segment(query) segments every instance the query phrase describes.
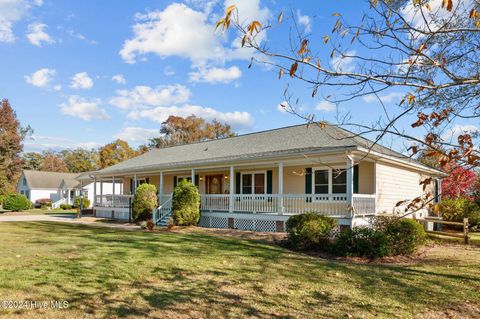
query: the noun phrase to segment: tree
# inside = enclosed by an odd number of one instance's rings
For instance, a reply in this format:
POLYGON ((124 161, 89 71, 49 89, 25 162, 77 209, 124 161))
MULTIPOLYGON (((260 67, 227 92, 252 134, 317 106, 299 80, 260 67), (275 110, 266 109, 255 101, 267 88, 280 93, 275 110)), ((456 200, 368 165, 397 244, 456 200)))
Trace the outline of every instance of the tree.
POLYGON ((117 164, 121 162, 137 156, 137 152, 129 146, 128 142, 118 139, 117 140, 100 148, 99 151, 99 164, 100 168, 105 168, 117 164))
POLYGON ((202 118, 192 115, 186 118, 175 116, 171 116, 164 122, 162 124, 160 131, 162 137, 151 139, 149 146, 152 147, 159 148, 176 145, 180 145, 209 140, 227 137, 235 136, 235 133, 231 131, 231 127, 227 124, 223 124, 216 120, 213 120, 212 123, 208 123, 202 118))
POLYGON ((35 152, 28 152, 23 154, 23 158, 24 164, 23 168, 25 169, 32 170, 41 170, 41 169, 43 162, 43 158, 42 154, 35 152))
MULTIPOLYGON (((403 138, 410 146, 408 150, 412 156, 423 150, 432 155, 439 155, 439 167, 444 168, 459 165, 469 168, 478 167, 480 163, 480 152, 477 136, 456 126, 462 121, 479 121, 480 88, 478 44, 480 40, 480 3, 476 1, 444 0, 397 0, 364 0, 365 13, 348 19, 338 12, 331 14, 335 20, 330 33, 320 29, 321 34, 302 29, 295 19, 294 13, 288 20, 290 30, 284 44, 277 37, 266 37, 263 33, 274 28, 282 28, 283 13, 278 14, 277 22, 270 24, 244 19, 235 6, 228 7, 223 18, 218 21, 217 26, 225 31, 233 27, 242 45, 253 52, 252 62, 267 64, 278 71, 278 78, 286 80, 283 76, 288 75, 292 81, 303 83, 311 89, 311 98, 319 99, 319 92, 322 99, 337 104, 367 97, 378 101, 382 115, 368 123, 362 123, 339 111, 336 124, 351 128, 359 135, 373 136, 376 144, 387 138, 403 138), (387 93, 400 93, 401 97, 393 110, 386 107, 384 101, 387 93), (404 122, 411 123, 412 130, 407 131, 402 126, 404 122), (280 41, 278 46, 271 41, 280 41)), ((311 123, 318 123, 315 114, 304 114, 299 110, 297 101, 286 84, 282 106, 289 112, 301 117, 311 123)))
POLYGON ((471 170, 465 168, 461 166, 458 166, 450 172, 449 176, 442 180, 442 198, 449 199, 461 199, 474 200, 479 187, 478 180, 478 176, 471 170))
POLYGON ((23 150, 23 140, 31 131, 30 127, 22 128, 16 117, 16 114, 10 105, 9 100, 5 99, 1 101, 0 110, 0 196, 14 191, 16 187, 16 183, 23 166, 23 161, 20 154, 23 150))
POLYGON ((72 150, 64 150, 60 152, 62 158, 68 168, 68 171, 72 173, 78 173, 96 170, 99 159, 98 152, 94 150, 89 150, 81 148, 79 148, 72 150))
POLYGON ((56 172, 68 172, 68 168, 66 164, 61 157, 60 157, 54 153, 49 152, 45 152, 44 155, 43 162, 41 166, 41 171, 56 172))

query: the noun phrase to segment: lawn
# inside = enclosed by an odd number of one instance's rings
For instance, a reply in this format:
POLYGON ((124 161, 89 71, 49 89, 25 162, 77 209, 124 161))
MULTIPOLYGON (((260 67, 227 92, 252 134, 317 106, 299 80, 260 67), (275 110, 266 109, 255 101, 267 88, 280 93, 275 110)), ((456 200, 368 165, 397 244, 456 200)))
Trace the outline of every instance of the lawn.
POLYGON ((28 210, 19 212, 11 212, 3 210, 2 212, 0 209, 0 213, 5 213, 19 215, 30 215, 51 214, 76 214, 78 210, 74 209, 70 210, 54 209, 50 210, 46 209, 32 209, 28 210))
POLYGON ((119 317, 126 318, 149 317, 166 318, 209 317, 281 317, 292 318, 333 317, 337 318, 354 317, 404 318, 417 317, 442 318, 448 315, 473 318, 480 315, 480 248, 455 245, 429 247, 419 262, 401 265, 395 264, 353 263, 316 258, 259 242, 190 231, 183 233, 162 232, 156 233, 124 231, 100 227, 44 222, 16 223, 0 222, 0 300, 68 301, 70 307, 59 310, 0 310, 0 314, 14 314, 19 318, 36 318, 119 317))

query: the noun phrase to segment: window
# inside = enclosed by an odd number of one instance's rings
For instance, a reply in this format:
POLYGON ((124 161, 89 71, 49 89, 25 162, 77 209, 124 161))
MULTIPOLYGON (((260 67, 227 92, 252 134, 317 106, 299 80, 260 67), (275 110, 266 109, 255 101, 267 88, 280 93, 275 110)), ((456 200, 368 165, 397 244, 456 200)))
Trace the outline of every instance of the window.
POLYGON ((329 184, 329 170, 316 170, 315 173, 314 184, 314 188, 315 194, 328 194, 329 192, 328 188, 329 184))
POLYGON ((266 174, 262 172, 263 173, 242 173, 241 182, 241 188, 242 194, 265 194, 266 192, 266 174))
POLYGON ((23 186, 25 186, 27 185, 27 181, 26 178, 23 178, 23 182, 22 180, 23 186))
POLYGON ((346 170, 336 170, 332 171, 332 193, 337 194, 344 194, 347 192, 346 189, 346 170))

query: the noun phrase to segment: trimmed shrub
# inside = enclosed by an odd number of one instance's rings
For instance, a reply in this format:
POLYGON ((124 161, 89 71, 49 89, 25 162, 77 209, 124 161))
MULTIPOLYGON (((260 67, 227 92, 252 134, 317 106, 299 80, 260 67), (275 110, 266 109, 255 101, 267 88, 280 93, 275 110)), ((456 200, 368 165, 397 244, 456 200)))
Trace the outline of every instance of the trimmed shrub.
POLYGON ((424 244, 427 237, 426 233, 423 226, 418 222, 416 220, 403 218, 395 221, 387 225, 384 231, 389 239, 391 247, 391 255, 409 255, 415 252, 415 251, 420 245, 424 244))
POLYGON ((39 199, 35 201, 36 207, 38 204, 41 208, 50 207, 51 207, 52 203, 51 199, 47 198, 42 198, 44 199, 39 199))
POLYGON ((478 227, 480 224, 480 207, 474 202, 464 199, 444 199, 439 204, 439 208, 442 218, 447 221, 459 222, 463 222, 463 218, 469 218, 469 223, 470 227, 478 227))
POLYGON ((3 208, 7 210, 14 211, 20 211, 27 210, 31 208, 32 204, 29 199, 25 196, 20 194, 14 193, 13 194, 7 195, 4 200, 3 203, 3 208))
POLYGON ((383 232, 372 228, 362 227, 356 227, 352 229, 348 228, 342 231, 338 236, 334 246, 333 252, 338 255, 345 256, 353 256, 373 258, 377 258, 387 256, 391 254, 391 247, 389 237, 383 232))
POLYGON ((133 207, 133 217, 137 222, 152 219, 153 211, 158 207, 157 190, 155 185, 145 183, 140 185, 137 189, 132 203, 133 207))
POLYGON ((83 204, 83 206, 81 206, 85 209, 90 207, 90 200, 87 198, 76 197, 74 201, 74 206, 78 208, 80 208, 81 201, 83 204))
POLYGON ((200 195, 197 187, 190 182, 184 179, 178 183, 174 190, 172 201, 172 208, 173 212, 172 217, 175 225, 184 226, 196 225, 199 221, 200 217, 200 195))
POLYGON ((333 229, 338 225, 334 219, 326 216, 322 216, 316 213, 305 213, 303 214, 291 216, 286 223, 286 228, 288 236, 288 242, 291 247, 296 249, 305 250, 317 248, 318 249, 324 249, 328 247, 330 242, 329 239, 333 229))
POLYGON ((5 200, 6 196, 7 195, 0 195, 0 207, 3 206, 3 201, 5 200))
POLYGON ((67 204, 61 204, 60 207, 60 209, 65 210, 71 210, 73 207, 73 205, 67 204))

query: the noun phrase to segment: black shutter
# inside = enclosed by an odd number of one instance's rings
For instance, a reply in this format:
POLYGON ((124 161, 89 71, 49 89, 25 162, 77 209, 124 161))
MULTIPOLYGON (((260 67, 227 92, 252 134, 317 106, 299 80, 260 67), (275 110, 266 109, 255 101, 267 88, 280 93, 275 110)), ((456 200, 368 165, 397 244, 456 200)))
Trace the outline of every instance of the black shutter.
POLYGON ((272 188, 272 180, 273 174, 272 170, 268 170, 267 173, 267 184, 266 186, 267 194, 272 194, 273 189, 272 188))
POLYGON ((149 184, 149 178, 147 176, 146 181, 146 183, 149 184))
POLYGON ((353 174, 354 174, 353 179, 353 193, 358 194, 359 190, 359 165, 355 165, 354 167, 353 174))
POLYGON ((195 185, 198 189, 199 187, 199 175, 195 175, 195 185))
POLYGON ((177 185, 177 176, 173 176, 173 181, 174 189, 177 185))
POLYGON ((239 172, 238 171, 235 175, 235 184, 236 186, 235 190, 235 194, 241 194, 241 173, 239 172))
POLYGON ((133 178, 131 178, 130 181, 130 194, 133 194, 133 178))
MULTIPOLYGON (((312 194, 312 168, 306 168, 305 171, 305 193, 308 194, 312 194)), ((306 201, 307 202, 311 202, 311 198, 307 198, 306 201)))

